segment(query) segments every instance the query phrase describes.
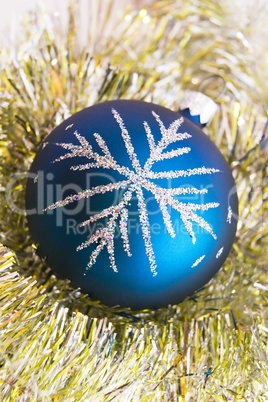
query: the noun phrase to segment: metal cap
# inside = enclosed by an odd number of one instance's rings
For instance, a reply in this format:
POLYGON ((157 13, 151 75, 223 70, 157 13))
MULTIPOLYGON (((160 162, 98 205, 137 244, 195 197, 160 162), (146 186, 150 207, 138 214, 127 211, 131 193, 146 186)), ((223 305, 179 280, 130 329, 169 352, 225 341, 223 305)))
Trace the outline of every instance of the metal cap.
POLYGON ((189 109, 191 116, 199 116, 201 124, 208 124, 212 119, 218 109, 218 106, 212 99, 200 92, 192 91, 188 90, 185 91, 183 99, 180 106, 180 110, 189 109))

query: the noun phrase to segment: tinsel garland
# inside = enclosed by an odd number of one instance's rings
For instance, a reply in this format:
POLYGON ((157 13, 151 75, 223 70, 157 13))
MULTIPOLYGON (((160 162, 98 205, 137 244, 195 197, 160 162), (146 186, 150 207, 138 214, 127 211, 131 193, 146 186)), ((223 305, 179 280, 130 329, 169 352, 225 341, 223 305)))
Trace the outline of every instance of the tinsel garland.
MULTIPOLYGON (((2 401, 208 401, 267 401, 268 397, 267 238, 267 106, 268 94, 266 65, 268 60, 268 31, 257 29, 258 23, 268 17, 266 3, 195 0, 140 2, 135 6, 123 1, 91 0, 88 19, 89 33, 83 49, 78 38, 79 10, 76 3, 70 3, 68 32, 64 34, 58 27, 58 20, 43 10, 27 16, 21 36, 13 47, 0 49, 0 156, 0 226, 1 230, 0 267, 0 393, 2 401), (240 216, 236 243, 224 266, 205 288, 179 305, 156 311, 134 311, 108 308, 70 288, 67 281, 57 279, 36 253, 31 241, 23 208, 26 174, 41 140, 57 124, 82 108, 107 99, 130 98, 150 101, 177 110, 184 88, 197 89, 204 77, 219 73, 226 81, 227 90, 218 100, 220 108, 207 132, 229 161, 237 184, 240 203, 240 216)), ((217 79, 209 88, 210 96, 218 95, 217 79)))

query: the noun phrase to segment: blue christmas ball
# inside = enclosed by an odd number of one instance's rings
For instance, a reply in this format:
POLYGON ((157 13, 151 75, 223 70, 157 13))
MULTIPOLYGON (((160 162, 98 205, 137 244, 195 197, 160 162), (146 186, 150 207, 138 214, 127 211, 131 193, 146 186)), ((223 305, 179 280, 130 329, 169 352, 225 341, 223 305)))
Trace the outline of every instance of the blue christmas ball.
POLYGON ((155 104, 131 100, 117 100, 100 103, 76 113, 58 126, 45 138, 38 150, 30 170, 26 191, 26 206, 29 228, 41 256, 45 258, 49 267, 61 277, 69 279, 74 287, 79 287, 92 298, 110 306, 130 307, 134 309, 157 308, 178 303, 207 283, 223 264, 233 244, 237 224, 238 204, 234 180, 226 160, 214 144, 202 130, 199 117, 191 117, 189 110, 175 112, 155 104))

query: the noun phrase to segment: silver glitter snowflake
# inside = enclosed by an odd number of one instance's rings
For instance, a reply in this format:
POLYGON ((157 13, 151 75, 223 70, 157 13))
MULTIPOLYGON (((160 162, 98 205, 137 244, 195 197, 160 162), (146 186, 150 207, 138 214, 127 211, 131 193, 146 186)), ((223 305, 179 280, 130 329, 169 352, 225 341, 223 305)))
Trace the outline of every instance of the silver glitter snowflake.
MULTIPOLYGON (((114 254, 114 240, 116 224, 118 223, 125 252, 131 258, 131 253, 128 235, 128 205, 132 197, 136 195, 138 202, 138 209, 145 249, 153 275, 157 274, 157 267, 151 237, 149 218, 144 196, 144 189, 150 192, 154 197, 160 208, 166 228, 172 239, 176 235, 168 208, 178 212, 182 221, 194 244, 196 239, 192 223, 196 223, 216 239, 211 226, 201 217, 195 213, 199 210, 206 211, 211 208, 219 207, 219 203, 214 202, 202 204, 184 203, 177 200, 175 196, 190 194, 207 194, 207 189, 199 189, 191 187, 165 188, 159 187, 150 180, 155 179, 170 179, 195 175, 213 174, 219 172, 219 169, 202 167, 191 169, 153 172, 152 167, 157 162, 187 154, 192 150, 188 147, 179 147, 175 150, 165 151, 169 145, 182 141, 191 137, 188 133, 177 132, 183 122, 182 117, 174 121, 166 128, 159 116, 152 110, 152 114, 158 123, 162 138, 156 143, 148 123, 144 121, 144 127, 147 138, 150 154, 143 167, 141 165, 133 147, 130 135, 120 115, 116 110, 112 109, 113 115, 121 130, 121 135, 133 169, 120 165, 111 154, 106 143, 100 134, 95 133, 94 136, 101 152, 94 152, 92 147, 87 140, 75 130, 74 134, 80 145, 69 143, 56 144, 68 151, 65 155, 59 157, 53 162, 58 162, 68 158, 86 157, 90 163, 72 166, 71 170, 82 170, 98 168, 116 171, 122 175, 124 179, 115 183, 97 186, 67 197, 47 207, 46 209, 53 209, 67 205, 85 198, 115 190, 124 189, 122 199, 118 204, 107 208, 83 222, 80 226, 85 226, 97 221, 102 218, 108 218, 106 226, 95 231, 90 238, 79 246, 76 250, 81 250, 92 244, 97 243, 96 247, 91 254, 88 264, 88 269, 94 264, 101 251, 106 247, 107 249, 112 269, 117 272, 114 254)), ((73 125, 69 125, 66 130, 70 129, 73 125)))

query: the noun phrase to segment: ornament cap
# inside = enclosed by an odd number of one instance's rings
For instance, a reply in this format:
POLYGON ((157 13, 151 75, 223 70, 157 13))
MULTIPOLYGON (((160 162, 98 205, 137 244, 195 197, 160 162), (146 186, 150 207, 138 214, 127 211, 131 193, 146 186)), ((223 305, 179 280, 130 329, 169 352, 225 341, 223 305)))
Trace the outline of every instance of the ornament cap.
POLYGON ((200 92, 187 90, 185 91, 183 99, 181 103, 180 110, 182 111, 188 109, 191 116, 199 116, 200 124, 203 125, 209 124, 212 119, 217 111, 218 105, 210 98, 204 94, 200 92))

